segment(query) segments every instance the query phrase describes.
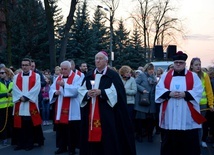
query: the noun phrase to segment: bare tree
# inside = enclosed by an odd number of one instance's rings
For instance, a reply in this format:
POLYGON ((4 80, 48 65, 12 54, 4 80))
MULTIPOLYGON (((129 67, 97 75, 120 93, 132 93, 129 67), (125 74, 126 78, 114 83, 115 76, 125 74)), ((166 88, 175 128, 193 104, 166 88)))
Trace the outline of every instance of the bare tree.
POLYGON ((170 5, 170 0, 137 0, 139 5, 139 9, 137 13, 141 16, 136 16, 136 13, 131 15, 131 16, 138 25, 142 28, 143 34, 143 38, 144 48, 146 49, 150 49, 151 45, 153 47, 156 45, 162 45, 167 46, 173 39, 174 43, 176 41, 175 34, 180 33, 182 33, 182 27, 180 23, 178 18, 174 18, 170 16, 170 12, 171 13, 177 10, 171 6, 170 5))
POLYGON ((154 11, 153 17, 155 24, 154 23, 155 29, 155 33, 153 43, 153 47, 158 44, 159 45, 168 46, 168 45, 165 41, 170 38, 171 40, 173 37, 173 41, 175 39, 173 34, 177 33, 176 32, 176 31, 182 33, 182 30, 179 23, 179 19, 177 18, 170 17, 169 13, 175 11, 175 7, 174 9, 171 5, 170 7, 170 0, 165 0, 164 2, 160 0, 159 1, 156 6, 155 13, 154 11))
POLYGON ((62 62, 65 58, 67 45, 68 39, 68 37, 69 31, 71 27, 74 23, 74 19, 73 19, 76 8, 76 4, 78 3, 78 0, 71 0, 71 2, 69 14, 67 18, 67 20, 65 26, 64 32, 61 43, 60 57, 59 58, 58 63, 62 62))

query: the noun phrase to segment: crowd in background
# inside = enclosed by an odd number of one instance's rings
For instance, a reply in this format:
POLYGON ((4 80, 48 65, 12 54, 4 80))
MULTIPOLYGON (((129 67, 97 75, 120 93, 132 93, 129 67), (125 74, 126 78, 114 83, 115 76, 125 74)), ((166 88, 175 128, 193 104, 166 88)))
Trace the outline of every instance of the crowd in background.
MULTIPOLYGON (((136 69, 133 69, 129 66, 125 65, 118 69, 107 66, 118 73, 121 79, 125 89, 125 94, 127 102, 127 106, 128 114, 131 119, 132 126, 135 133, 135 139, 142 144, 143 138, 152 143, 153 141, 153 137, 161 133, 161 129, 159 126, 159 118, 160 104, 155 103, 155 88, 163 73, 167 72, 173 68, 173 63, 165 70, 162 68, 157 68, 151 63, 147 63, 144 67, 140 66, 136 69), (142 93, 149 93, 150 105, 144 106, 139 105, 140 95, 142 93)), ((199 77, 201 79, 204 90, 202 97, 203 98, 200 102, 201 114, 208 120, 202 124, 202 129, 199 131, 200 143, 202 147, 207 147, 207 142, 211 142, 214 143, 214 117, 213 106, 214 98, 213 100, 214 84, 214 67, 204 68, 201 67, 201 62, 199 58, 193 58, 191 62, 189 70, 196 73, 199 77)), ((9 144, 7 139, 12 137, 13 131, 13 108, 12 93, 13 77, 23 71, 22 69, 14 69, 13 66, 7 67, 3 64, 0 64, 0 137, 3 146, 9 144)), ((42 117, 42 124, 43 126, 54 124, 53 130, 57 131, 54 120, 55 114, 55 105, 50 103, 50 90, 52 85, 62 73, 61 66, 56 66, 53 72, 48 69, 41 71, 37 69, 34 61, 31 61, 31 70, 40 75, 41 84, 41 88, 38 95, 39 110, 42 117)), ((68 60, 69 62, 73 62, 72 69, 77 75, 79 70, 83 75, 81 81, 87 74, 89 69, 86 62, 79 65, 79 67, 75 67, 73 60, 68 60)), ((64 147, 63 150, 58 150, 57 154, 67 151, 64 147)), ((79 147, 79 144, 75 144, 74 149, 79 147)), ((63 126, 58 131, 64 131, 63 126)), ((63 133, 59 133, 59 140, 61 135, 63 133)), ((56 144, 57 147, 62 144, 56 144)), ((71 151, 74 155, 74 150, 71 151)), ((43 146, 43 143, 39 144, 43 146)))

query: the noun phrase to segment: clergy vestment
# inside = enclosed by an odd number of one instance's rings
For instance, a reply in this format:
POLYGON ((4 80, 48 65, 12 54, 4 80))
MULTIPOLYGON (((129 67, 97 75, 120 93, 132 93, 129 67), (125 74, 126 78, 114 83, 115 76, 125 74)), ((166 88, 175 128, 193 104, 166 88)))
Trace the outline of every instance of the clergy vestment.
POLYGON ((16 133, 18 136, 18 141, 13 143, 23 148, 30 147, 32 147, 34 142, 40 144, 38 145, 43 145, 44 143, 44 139, 41 126, 42 121, 39 110, 38 99, 38 95, 40 91, 41 86, 40 81, 40 75, 34 72, 30 71, 28 75, 24 75, 23 72, 20 73, 15 76, 14 77, 13 84, 14 82, 13 89, 13 97, 14 107, 13 111, 14 119, 14 127, 18 130, 14 130, 18 133, 16 133), (21 96, 22 97, 23 97, 27 100, 24 102, 20 101, 21 96))
POLYGON ((132 127, 130 118, 127 110, 127 106, 126 95, 124 87, 120 77, 116 72, 106 67, 103 73, 100 74, 96 74, 96 69, 87 73, 83 81, 82 85, 79 90, 79 96, 81 103, 81 134, 80 151, 80 155, 101 155, 124 155, 122 154, 135 155, 136 153, 135 146, 134 133, 132 127), (101 94, 95 98, 91 98, 87 96, 87 91, 93 88, 91 87, 101 90, 101 94), (95 82, 93 87, 91 81, 95 82))
POLYGON ((78 97, 78 91, 77 91, 81 84, 81 80, 80 76, 71 71, 69 76, 67 77, 63 77, 63 75, 59 75, 53 83, 50 88, 49 94, 50 104, 54 103, 55 105, 55 116, 54 120, 56 124, 56 134, 57 132, 56 141, 56 146, 59 148, 66 151, 68 146, 69 151, 74 152, 76 147, 78 146, 79 138, 79 126, 81 117, 80 112, 80 103, 78 97), (63 80, 64 82, 64 87, 57 85, 57 82, 63 80), (58 89, 61 93, 60 95, 55 95, 55 93, 58 89))
POLYGON ((185 154, 183 155, 192 154, 200 154, 200 150, 198 134, 198 129, 201 128, 201 124, 197 122, 193 115, 194 115, 192 111, 194 111, 200 115, 199 102, 202 96, 203 89, 198 75, 187 70, 183 71, 184 75, 180 75, 172 70, 168 72, 161 75, 161 78, 156 87, 155 102, 159 105, 161 102, 159 117, 159 126, 163 129, 162 134, 163 136, 161 146, 161 155, 170 155, 185 154), (185 92, 186 96, 183 98, 173 98, 165 95, 171 91, 176 91, 185 92), (193 109, 190 108, 190 105, 193 109))

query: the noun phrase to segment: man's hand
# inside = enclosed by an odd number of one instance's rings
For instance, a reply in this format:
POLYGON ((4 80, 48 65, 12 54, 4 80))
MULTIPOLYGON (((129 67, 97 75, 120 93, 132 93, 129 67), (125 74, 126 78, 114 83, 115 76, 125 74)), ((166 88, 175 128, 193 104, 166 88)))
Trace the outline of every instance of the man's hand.
POLYGON ((170 97, 179 99, 180 98, 184 98, 185 96, 185 92, 173 91, 171 91, 169 95, 170 97))
POLYGON ((61 93, 58 89, 55 93, 55 95, 60 95, 61 93))
POLYGON ((101 94, 101 90, 99 89, 90 89, 92 90, 88 90, 88 96, 91 97, 95 97, 101 94))
POLYGON ((25 102, 25 98, 22 96, 20 99, 21 102, 25 102))
POLYGON ((57 84, 63 87, 64 85, 64 80, 60 80, 62 81, 57 81, 57 84))

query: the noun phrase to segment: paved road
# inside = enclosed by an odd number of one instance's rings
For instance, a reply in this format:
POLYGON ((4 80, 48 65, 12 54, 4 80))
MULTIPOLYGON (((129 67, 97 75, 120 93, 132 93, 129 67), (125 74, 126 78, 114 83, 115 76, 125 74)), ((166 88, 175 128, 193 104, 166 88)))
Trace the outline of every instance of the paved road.
MULTIPOLYGON (((35 147, 33 150, 29 151, 22 150, 18 151, 15 151, 13 150, 14 146, 9 146, 11 145, 5 146, 0 146, 0 155, 54 155, 54 151, 56 150, 55 145, 55 132, 53 132, 52 127, 53 126, 44 126, 43 128, 45 139, 45 145, 42 147, 35 147)), ((160 136, 158 135, 154 135, 154 142, 152 143, 147 142, 147 140, 148 139, 144 138, 142 143, 140 143, 136 142, 137 154, 138 155, 159 155, 160 145, 160 136)), ((211 147, 211 144, 208 143, 208 148, 206 149, 202 149, 202 155, 214 155, 214 148, 211 147)), ((65 153, 61 155, 67 155, 67 153, 65 153)))

